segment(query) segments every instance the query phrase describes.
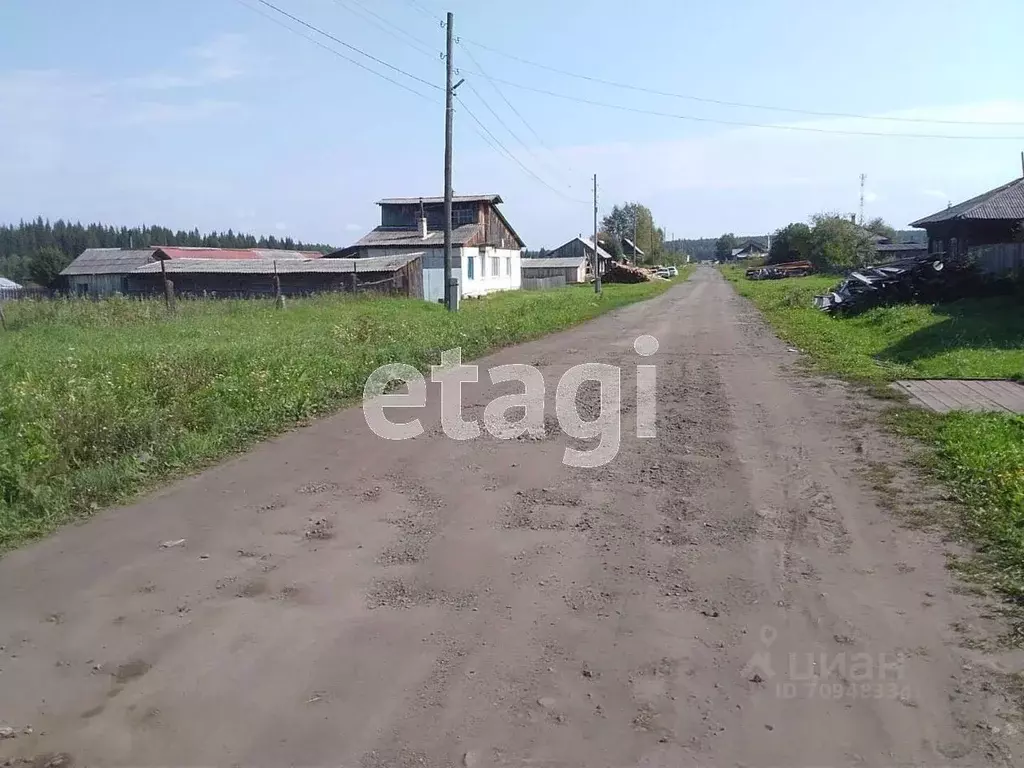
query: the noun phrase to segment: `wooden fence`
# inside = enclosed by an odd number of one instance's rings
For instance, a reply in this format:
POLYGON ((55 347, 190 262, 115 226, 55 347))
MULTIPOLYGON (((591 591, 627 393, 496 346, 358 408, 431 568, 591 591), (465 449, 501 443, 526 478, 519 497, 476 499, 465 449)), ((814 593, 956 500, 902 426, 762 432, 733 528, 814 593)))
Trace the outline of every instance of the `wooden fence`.
POLYGON ((523 277, 521 281, 521 287, 525 290, 547 290, 562 287, 566 285, 566 280, 564 275, 552 276, 539 278, 527 277, 523 277))
POLYGON ((53 292, 45 288, 0 288, 0 301, 23 299, 33 299, 50 298, 53 292))
POLYGON ((1003 244, 972 247, 968 252, 969 258, 974 261, 983 273, 991 275, 1003 275, 1009 273, 1024 271, 1024 243, 1015 243, 1011 244, 1003 244))

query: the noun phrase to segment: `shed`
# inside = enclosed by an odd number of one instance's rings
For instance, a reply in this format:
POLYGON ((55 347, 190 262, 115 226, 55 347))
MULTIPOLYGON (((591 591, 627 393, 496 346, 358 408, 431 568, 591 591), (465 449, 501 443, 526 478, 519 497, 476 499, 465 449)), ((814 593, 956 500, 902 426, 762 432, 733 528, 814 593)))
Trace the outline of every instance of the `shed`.
POLYGON ((23 286, 11 280, 4 277, 0 276, 0 291, 4 290, 11 291, 21 290, 23 286))
POLYGON ((103 248, 91 248, 85 250, 67 267, 60 273, 64 289, 79 295, 102 296, 126 292, 125 277, 137 268, 152 261, 155 248, 137 249, 103 248))
POLYGON ((963 202, 913 222, 910 226, 926 229, 929 241, 929 252, 936 253, 940 252, 955 256, 965 256, 970 247, 1015 242, 1024 228, 1024 178, 1018 178, 1008 183, 963 202))
MULTIPOLYGON (((526 259, 522 260, 523 281, 551 278, 563 278, 565 284, 574 284, 587 282, 587 260, 581 256, 576 257, 549 257, 526 259)), ((529 287, 524 281, 524 287, 529 287)))

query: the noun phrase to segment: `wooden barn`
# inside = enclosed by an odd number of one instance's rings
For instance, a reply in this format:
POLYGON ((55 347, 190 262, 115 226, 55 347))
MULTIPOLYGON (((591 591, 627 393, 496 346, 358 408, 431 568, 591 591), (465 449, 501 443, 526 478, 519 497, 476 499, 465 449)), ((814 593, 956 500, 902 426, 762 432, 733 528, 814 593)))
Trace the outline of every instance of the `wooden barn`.
POLYGON ((275 294, 275 278, 280 281, 282 295, 297 296, 331 292, 376 292, 405 297, 423 298, 422 254, 413 253, 358 259, 206 259, 165 259, 143 265, 126 276, 126 293, 140 295, 157 295, 162 293, 164 275, 173 283, 176 294, 190 296, 236 297, 271 296, 275 294))

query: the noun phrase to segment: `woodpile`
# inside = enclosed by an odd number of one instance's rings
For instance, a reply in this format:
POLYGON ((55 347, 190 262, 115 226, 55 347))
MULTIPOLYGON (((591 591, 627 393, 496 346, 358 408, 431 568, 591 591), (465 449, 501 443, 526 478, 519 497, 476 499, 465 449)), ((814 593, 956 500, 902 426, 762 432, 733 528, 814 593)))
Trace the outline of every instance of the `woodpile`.
POLYGON ((602 281, 608 283, 638 283, 650 281, 652 277, 649 271, 628 264, 612 261, 606 262, 606 272, 602 277, 602 281))

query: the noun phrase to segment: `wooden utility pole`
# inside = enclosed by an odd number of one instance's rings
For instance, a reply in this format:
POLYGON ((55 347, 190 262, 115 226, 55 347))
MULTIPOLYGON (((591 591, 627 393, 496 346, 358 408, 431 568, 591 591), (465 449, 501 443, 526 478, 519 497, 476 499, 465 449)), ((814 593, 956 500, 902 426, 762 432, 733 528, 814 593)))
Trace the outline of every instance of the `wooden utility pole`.
POLYGON ((594 256, 595 292, 600 295, 602 291, 601 268, 599 253, 598 232, 598 198, 597 175, 594 173, 593 182, 593 198, 594 206, 593 210, 594 220, 594 232, 593 236, 594 256))
POLYGON ((633 216, 633 237, 632 241, 633 245, 633 263, 635 267, 637 264, 637 251, 638 245, 637 240, 638 212, 637 205, 634 203, 633 216))
POLYGON ((457 304, 451 285, 452 279, 452 175, 453 153, 453 77, 454 73, 453 58, 454 39, 453 30, 453 13, 448 11, 446 29, 447 34, 446 51, 446 99, 444 177, 444 284, 446 308, 450 311, 455 311, 457 304))

